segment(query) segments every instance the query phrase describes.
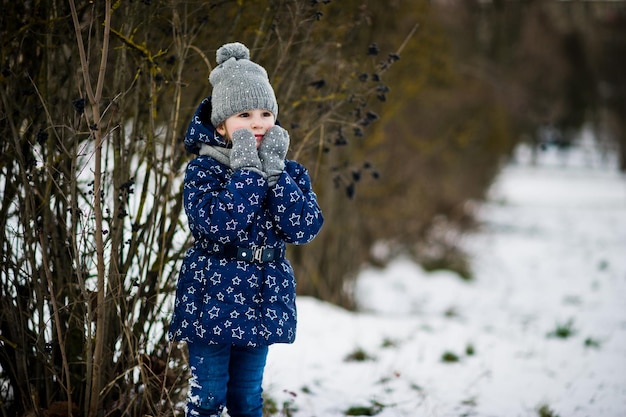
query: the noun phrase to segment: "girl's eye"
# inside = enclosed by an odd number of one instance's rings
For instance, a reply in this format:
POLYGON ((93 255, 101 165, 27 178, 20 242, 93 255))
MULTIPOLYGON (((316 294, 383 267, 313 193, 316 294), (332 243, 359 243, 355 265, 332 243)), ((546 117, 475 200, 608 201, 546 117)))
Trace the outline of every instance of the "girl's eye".
POLYGON ((272 115, 272 113, 270 112, 263 112, 263 117, 271 117, 272 115))
POLYGON ((249 113, 247 112, 243 112, 239 114, 239 118, 240 117, 244 118, 249 117, 249 113))

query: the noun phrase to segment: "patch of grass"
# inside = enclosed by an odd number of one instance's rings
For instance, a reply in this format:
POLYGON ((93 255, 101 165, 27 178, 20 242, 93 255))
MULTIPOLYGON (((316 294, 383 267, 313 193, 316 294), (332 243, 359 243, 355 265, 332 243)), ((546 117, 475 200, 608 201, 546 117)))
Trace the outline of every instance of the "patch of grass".
POLYGON ((459 313, 455 307, 452 306, 450 307, 444 311, 444 317, 449 318, 457 318, 459 317, 459 313))
POLYGON ((447 363, 455 363, 460 361, 460 359, 458 355, 450 351, 446 351, 442 354, 441 359, 441 361, 447 363))
MULTIPOLYGON (((460 362, 462 356, 452 351, 447 350, 443 353, 441 357, 441 361, 445 363, 453 363, 460 362)), ((464 352, 466 356, 474 356, 476 352, 473 343, 468 343, 465 348, 464 352)))
POLYGON ((555 338, 566 339, 575 335, 576 332, 572 318, 565 323, 557 324, 555 329, 546 335, 551 338, 555 338))
POLYGON ((462 405, 472 407, 476 407, 477 405, 477 401, 475 397, 471 397, 461 402, 462 405))
POLYGON ((411 389, 416 391, 420 393, 422 393, 424 392, 424 388, 418 384, 415 383, 411 383, 410 386, 411 389))
POLYGON ((390 338, 385 338, 382 343, 381 347, 384 348, 391 348, 396 347, 398 346, 398 342, 390 338))
POLYGON ((598 340, 591 337, 587 337, 584 342, 584 346, 587 348, 589 348, 600 349, 601 345, 601 341, 598 340))
POLYGON ((554 412, 547 404, 544 404, 537 408, 537 413, 538 417, 559 417, 559 415, 554 412))
POLYGON ((468 282, 474 279, 467 255, 456 248, 447 248, 446 253, 439 257, 426 257, 419 259, 419 262, 425 271, 429 272, 445 270, 456 273, 462 280, 468 282))
POLYGON ((382 376, 377 382, 377 384, 385 385, 401 377, 403 375, 398 371, 394 371, 389 374, 385 376, 382 376))
POLYGON ((272 416, 277 415, 278 411, 279 411, 278 406, 278 405, 275 399, 270 397, 265 393, 263 393, 263 415, 266 416, 272 416))
POLYGON ((283 401, 282 405, 279 405, 275 398, 269 397, 264 391, 263 396, 264 401, 263 404, 263 417, 292 417, 297 410, 294 404, 294 398, 298 395, 290 391, 289 393, 293 398, 283 401))
POLYGON ((361 348, 357 348, 355 351, 347 355, 344 360, 347 362, 356 362, 373 361, 377 358, 369 354, 364 350, 361 348))
POLYGON ((367 406, 352 406, 343 413, 347 416, 374 416, 382 412, 385 406, 377 401, 371 401, 371 404, 367 406))
POLYGON ((582 304, 582 300, 580 296, 574 295, 571 295, 564 297, 563 302, 565 304, 575 306, 579 306, 582 304))

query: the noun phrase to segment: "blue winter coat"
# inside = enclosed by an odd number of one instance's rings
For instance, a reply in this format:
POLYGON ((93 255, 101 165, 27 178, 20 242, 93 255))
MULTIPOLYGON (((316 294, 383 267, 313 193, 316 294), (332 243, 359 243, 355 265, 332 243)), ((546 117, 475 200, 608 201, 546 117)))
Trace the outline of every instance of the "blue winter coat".
MULTIPOLYGON (((323 217, 307 171, 301 164, 290 160, 285 160, 285 169, 275 186, 270 189, 264 177, 257 172, 243 169, 234 171, 228 166, 209 156, 199 155, 187 165, 184 186, 184 205, 195 244, 186 253, 178 280, 174 312, 168 332, 169 339, 175 341, 219 343, 247 346, 255 346, 294 342, 296 327, 296 282, 290 262, 283 257, 286 244, 305 244, 316 236, 323 223, 323 217), (236 254, 259 247, 272 248, 277 258, 269 262, 237 259, 236 254)), ((204 99, 189 126, 185 139, 185 145, 188 151, 198 154, 202 145, 225 147, 227 143, 215 134, 210 121, 210 99, 204 99)))

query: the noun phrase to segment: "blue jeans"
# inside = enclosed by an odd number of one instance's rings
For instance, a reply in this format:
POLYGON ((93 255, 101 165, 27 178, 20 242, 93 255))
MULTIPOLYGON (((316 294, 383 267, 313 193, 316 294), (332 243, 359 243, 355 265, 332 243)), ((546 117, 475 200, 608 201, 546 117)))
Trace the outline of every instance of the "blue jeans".
POLYGON ((263 400, 262 395, 262 380, 268 351, 268 347, 242 347, 226 345, 209 345, 202 343, 188 343, 190 374, 186 412, 187 417, 220 417, 225 406, 231 417, 262 417, 263 400))

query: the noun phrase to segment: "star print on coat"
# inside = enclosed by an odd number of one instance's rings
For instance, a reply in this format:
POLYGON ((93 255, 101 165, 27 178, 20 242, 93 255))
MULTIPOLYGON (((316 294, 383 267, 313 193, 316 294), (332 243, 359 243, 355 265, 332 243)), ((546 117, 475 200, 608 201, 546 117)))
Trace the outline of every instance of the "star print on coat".
MULTIPOLYGON (((316 236, 323 223, 323 217, 306 168, 294 161, 285 160, 285 169, 271 189, 265 179, 256 171, 242 169, 234 170, 208 155, 199 155, 187 165, 183 191, 184 205, 190 230, 194 238, 194 244, 186 253, 179 275, 174 310, 167 336, 173 341, 221 343, 245 346, 255 346, 294 342, 296 333, 296 282, 289 260, 281 258, 265 263, 238 260, 226 257, 221 250, 227 245, 248 248, 263 246, 273 248, 283 253, 286 244, 306 244, 316 236)), ((194 117, 185 137, 185 147, 198 155, 201 146, 225 146, 224 140, 214 134, 214 129, 210 124, 210 100, 204 100, 194 117)))

